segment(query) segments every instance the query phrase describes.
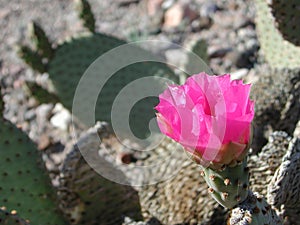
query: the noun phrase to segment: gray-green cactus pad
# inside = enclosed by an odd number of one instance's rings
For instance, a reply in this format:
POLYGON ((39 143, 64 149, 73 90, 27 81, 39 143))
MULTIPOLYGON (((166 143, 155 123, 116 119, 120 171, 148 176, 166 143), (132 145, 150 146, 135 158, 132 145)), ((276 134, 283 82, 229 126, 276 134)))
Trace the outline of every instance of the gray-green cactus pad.
POLYGON ((285 39, 294 44, 298 46, 300 45, 300 22, 299 24, 300 18, 300 1, 298 0, 288 0, 290 1, 282 0, 271 0, 269 4, 270 7, 276 23, 275 23, 277 28, 281 33, 284 39, 285 39))
MULTIPOLYGON (((79 81, 82 77, 86 70, 97 58, 110 50, 127 43, 118 39, 102 34, 94 34, 88 33, 76 38, 73 38, 59 46, 55 52, 55 56, 50 62, 48 66, 48 70, 50 77, 54 84, 59 98, 66 107, 71 110, 75 91, 79 81)), ((123 88, 131 82, 140 78, 149 76, 154 77, 163 77, 172 80, 178 84, 178 79, 166 65, 156 62, 138 62, 122 68, 110 77, 101 90, 95 109, 95 114, 96 120, 103 121, 111 121, 111 114, 112 104, 115 98, 123 88)), ((154 106, 158 103, 157 98, 147 98, 137 103, 132 110, 129 119, 133 131, 137 136, 142 137, 147 136, 148 130, 148 121, 155 116, 154 106)), ((134 47, 134 51, 124 54, 118 58, 111 58, 109 62, 101 64, 101 71, 94 67, 91 67, 92 73, 96 73, 99 78, 95 80, 94 84, 97 84, 101 78, 106 77, 111 74, 106 74, 106 70, 118 64, 122 59, 126 58, 132 54, 139 54, 142 56, 153 56, 148 52, 138 47, 134 47)), ((130 94, 138 96, 143 91, 143 87, 135 93, 130 94)), ((85 91, 87 96, 93 88, 90 85, 85 91)), ((86 107, 81 109, 84 115, 86 107)), ((100 91, 100 87, 93 86, 100 91)), ((164 81, 161 87, 166 85, 164 81)), ((76 116, 82 119, 78 113, 76 116)), ((94 107, 93 104, 87 107, 94 107)), ((128 118, 123 119, 128 121, 128 118)), ((96 96, 89 96, 92 98, 96 96)), ((87 124, 90 126, 93 124, 87 124)))
MULTIPOLYGON (((296 68, 300 66, 300 50, 299 46, 295 46, 294 44, 289 42, 285 40, 277 28, 276 29, 275 21, 271 12, 271 9, 268 5, 267 0, 255 0, 256 12, 256 27, 258 32, 258 36, 262 52, 265 58, 271 67, 276 68, 296 68)), ((290 1, 286 1, 286 5, 292 4, 290 1)), ((295 22, 299 24, 298 21, 295 22)))

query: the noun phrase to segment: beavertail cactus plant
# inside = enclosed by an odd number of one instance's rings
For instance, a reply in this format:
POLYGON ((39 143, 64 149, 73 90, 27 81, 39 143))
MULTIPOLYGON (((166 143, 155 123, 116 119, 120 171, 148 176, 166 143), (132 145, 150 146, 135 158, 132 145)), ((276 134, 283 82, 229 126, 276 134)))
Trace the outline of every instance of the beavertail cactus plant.
MULTIPOLYGON (((254 116, 254 103, 249 99, 250 89, 250 85, 246 85, 241 81, 230 81, 230 75, 216 76, 210 76, 204 73, 189 77, 184 85, 178 86, 174 85, 169 87, 164 93, 160 95, 160 103, 156 106, 158 123, 162 132, 182 145, 195 161, 203 167, 203 174, 206 181, 209 186, 208 190, 212 195, 216 201, 224 207, 230 209, 238 205, 246 204, 251 196, 249 189, 249 169, 245 160, 251 141, 251 123, 254 116)), ((281 224, 280 219, 273 210, 268 210, 265 214, 251 215, 254 219, 248 224, 261 224, 260 221, 265 221, 271 224, 281 224)), ((236 224, 229 219, 228 224, 236 224)), ((263 206, 257 205, 262 208, 263 206)))
POLYGON ((230 82, 230 75, 218 76, 210 76, 203 73, 189 77, 184 85, 180 86, 170 86, 164 93, 160 95, 160 102, 156 109, 158 112, 158 123, 162 132, 169 136, 183 145, 186 149, 198 163, 204 166, 204 177, 209 186, 209 191, 218 202, 225 207, 231 208, 247 197, 248 187, 248 168, 246 168, 246 162, 242 162, 248 150, 250 141, 251 131, 251 122, 254 115, 253 102, 249 100, 250 86, 237 81, 230 82), (240 99, 233 97, 235 93, 240 99), (219 93, 217 98, 213 95, 219 93), (239 117, 239 121, 234 119, 239 117))
MULTIPOLYGON (((125 215, 140 220, 140 209, 137 195, 139 195, 144 217, 150 220, 156 217, 162 224, 179 224, 183 223, 194 224, 198 222, 219 224, 224 221, 226 210, 217 204, 229 209, 233 209, 228 224, 282 224, 269 204, 257 194, 249 190, 258 191, 263 194, 267 194, 266 185, 259 177, 272 182, 269 188, 269 199, 273 206, 288 208, 283 214, 293 218, 299 210, 285 202, 291 196, 284 196, 285 200, 279 200, 283 195, 281 191, 285 184, 284 179, 289 180, 290 176, 281 177, 289 171, 296 174, 297 162, 287 156, 272 180, 273 175, 280 164, 279 159, 283 154, 288 137, 283 137, 281 152, 272 151, 266 146, 258 156, 251 156, 248 164, 246 158, 251 142, 251 122, 254 114, 253 103, 249 98, 250 86, 238 81, 230 81, 229 76, 209 77, 203 74, 196 79, 190 78, 184 86, 173 85, 162 95, 158 107, 158 121, 162 132, 177 142, 166 138, 150 155, 140 160, 134 156, 137 165, 150 165, 162 159, 162 163, 142 174, 135 167, 122 167, 108 160, 104 148, 119 149, 125 148, 120 144, 115 144, 117 137, 103 125, 92 129, 73 148, 65 161, 61 172, 59 194, 60 206, 64 211, 70 223, 76 224, 107 223, 120 223, 125 215), (96 159, 109 169, 139 185, 146 184, 154 177, 162 175, 171 175, 180 167, 181 169, 170 182, 159 182, 153 185, 137 188, 138 192, 129 187, 125 187, 106 180, 91 169, 80 154, 78 148, 92 151, 96 159), (183 151, 168 161, 171 153, 182 148, 179 142, 198 164, 181 160, 185 157, 183 151), (199 164, 204 168, 200 177, 199 164), (99 147, 99 135, 102 145, 99 147), (253 175, 249 176, 249 170, 253 175)), ((30 27, 34 49, 21 45, 19 52, 24 61, 40 73, 47 72, 54 85, 57 97, 71 111, 76 88, 84 73, 94 60, 115 48, 128 43, 113 37, 95 31, 95 20, 87 0, 77 0, 77 9, 85 27, 90 31, 69 39, 58 45, 55 49, 40 26, 34 22, 30 27)), ((262 51, 272 68, 292 68, 299 67, 299 48, 291 38, 274 21, 273 16, 279 16, 275 10, 271 10, 265 1, 256 0, 258 12, 257 25, 262 51)), ((271 97, 275 96, 274 105, 258 103, 263 112, 257 121, 263 125, 266 118, 274 117, 274 128, 282 128, 282 124, 290 126, 284 129, 291 133, 294 127, 294 121, 299 120, 295 113, 299 112, 299 71, 292 69, 283 74, 291 75, 281 80, 276 77, 267 81, 267 88, 275 83, 279 86, 271 97), (274 107, 279 113, 272 113, 274 107)), ((159 63, 151 62, 141 62, 122 68, 108 80, 100 93, 100 97, 96 105, 96 120, 111 122, 110 114, 113 101, 122 88, 133 81, 147 76, 164 77, 178 83, 178 79, 168 67, 159 63)), ((135 134, 145 138, 148 130, 145 125, 154 115, 153 106, 158 103, 157 97, 141 102, 133 109, 130 118, 135 134)), ((10 213, 0 212, 4 221, 16 217, 28 218, 29 214, 23 213, 23 205, 18 202, 11 208, 7 197, 3 203, 10 213), (15 207, 19 214, 15 216, 15 207)), ((43 207, 29 209, 35 212, 41 210, 39 219, 58 218, 56 224, 60 224, 60 217, 52 216, 54 204, 51 200, 46 214, 43 207)), ((8 195, 15 190, 12 186, 4 189, 1 184, 0 195, 5 189, 5 195, 22 199, 25 195, 8 195)), ((134 54, 152 57, 152 54, 138 47, 134 47, 134 54)), ((104 70, 123 59, 117 57, 107 61, 104 70)), ((4 154, 2 162, 3 168, 13 156, 4 154)), ((194 46, 195 53, 205 47, 201 41, 194 46)), ((32 192, 39 192, 39 187, 27 176, 33 184, 32 192)), ((36 197, 30 190, 28 198, 34 202, 36 197)), ((96 73, 101 77, 106 77, 102 69, 96 73)), ((18 156, 17 148, 11 153, 18 156)), ((5 126, 8 122, 0 120, 5 126)), ((9 148, 4 140, 4 147, 9 148)), ((29 220, 34 224, 35 218, 29 220)), ((20 158, 28 158, 21 154, 20 158)), ((9 128, 8 133, 14 129, 9 128)), ((298 195, 296 190, 293 195, 298 195)))

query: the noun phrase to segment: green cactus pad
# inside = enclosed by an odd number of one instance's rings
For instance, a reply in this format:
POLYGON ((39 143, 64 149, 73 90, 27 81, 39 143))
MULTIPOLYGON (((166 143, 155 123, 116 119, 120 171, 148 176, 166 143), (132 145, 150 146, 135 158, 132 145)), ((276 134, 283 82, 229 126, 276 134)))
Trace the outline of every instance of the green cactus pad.
POLYGON ((213 196, 216 201, 224 207, 228 208, 232 208, 239 203, 243 201, 247 198, 249 185, 249 170, 247 167, 247 163, 246 158, 243 162, 232 167, 227 166, 219 170, 215 170, 208 167, 204 169, 202 174, 205 180, 209 186, 208 192, 213 196))
POLYGON ((37 22, 33 21, 28 26, 29 37, 30 37, 34 45, 35 49, 35 51, 37 51, 39 55, 50 60, 53 55, 53 52, 52 45, 45 33, 43 29, 41 27, 37 22))
POLYGON ((299 0, 291 0, 287 1, 283 0, 272 0, 270 1, 269 5, 272 11, 272 13, 276 22, 275 24, 277 28, 281 33, 283 37, 283 38, 287 40, 295 45, 299 46, 300 44, 300 22, 299 24, 300 18, 300 4, 299 0))
POLYGON ((54 225, 65 224, 63 219, 57 211, 55 203, 51 197, 53 193, 51 189, 50 182, 46 174, 41 169, 38 164, 38 153, 36 148, 34 145, 25 134, 8 121, 0 119, 0 184, 0 206, 5 206, 9 212, 15 209, 21 217, 29 221, 34 225, 54 225))
MULTIPOLYGON (((288 68, 292 69, 300 66, 300 48, 289 42, 284 39, 279 31, 275 25, 275 21, 272 15, 270 7, 268 5, 266 0, 255 0, 256 6, 256 26, 260 43, 261 49, 264 56, 269 65, 274 68, 288 68)), ((286 5, 290 4, 290 0, 286 5)), ((294 22, 299 23, 299 20, 294 22)))
POLYGON ((277 225, 281 225, 283 224, 280 218, 276 213, 274 209, 272 209, 270 205, 266 202, 264 198, 258 194, 250 192, 246 200, 233 209, 227 222, 228 225, 263 225, 268 224, 277 225))
MULTIPOLYGON (((72 109, 73 99, 77 85, 86 70, 98 57, 112 49, 126 43, 118 39, 102 34, 95 34, 87 33, 62 44, 56 51, 53 60, 50 61, 48 70, 50 77, 56 89, 57 95, 63 104, 70 110, 72 109)), ((131 82, 137 79, 149 76, 154 77, 159 77, 169 78, 178 84, 178 79, 168 67, 163 64, 155 62, 143 62, 139 63, 135 63, 121 69, 112 76, 105 84, 100 93, 95 109, 95 114, 96 120, 103 121, 111 121, 111 110, 113 101, 122 88, 123 88, 131 82)), ((157 97, 144 99, 135 105, 131 112, 129 120, 131 124, 135 124, 132 128, 133 132, 138 136, 143 137, 147 136, 149 120, 155 116, 154 106, 158 103, 157 97)), ((142 55, 152 55, 148 52, 137 47, 135 51, 142 55)), ((93 71, 99 75, 99 79, 102 76, 108 76, 102 71, 93 71)), ((106 64, 104 69, 113 65, 106 64)), ((88 93, 92 87, 88 87, 86 91, 88 93)), ((118 63, 113 58, 111 63, 118 63)), ((87 111, 83 106, 82 111, 87 111)), ((74 115, 81 119, 80 115, 74 115)))

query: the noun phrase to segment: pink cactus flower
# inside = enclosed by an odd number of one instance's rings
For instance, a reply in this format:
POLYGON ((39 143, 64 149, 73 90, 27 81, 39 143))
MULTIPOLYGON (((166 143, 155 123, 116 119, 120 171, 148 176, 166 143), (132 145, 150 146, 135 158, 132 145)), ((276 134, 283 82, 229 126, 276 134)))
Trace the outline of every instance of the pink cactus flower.
POLYGON ((229 164, 233 161, 238 161, 243 159, 250 143, 251 129, 251 125, 254 115, 254 102, 249 99, 251 84, 243 84, 242 80, 230 80, 230 75, 226 74, 221 76, 212 76, 205 73, 190 76, 183 85, 170 85, 159 97, 160 103, 154 108, 158 111, 157 116, 157 121, 161 132, 178 142, 189 152, 201 159, 204 162, 225 164, 229 164))

